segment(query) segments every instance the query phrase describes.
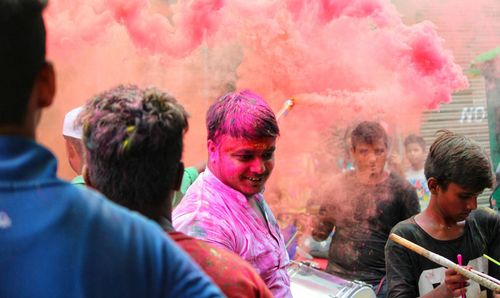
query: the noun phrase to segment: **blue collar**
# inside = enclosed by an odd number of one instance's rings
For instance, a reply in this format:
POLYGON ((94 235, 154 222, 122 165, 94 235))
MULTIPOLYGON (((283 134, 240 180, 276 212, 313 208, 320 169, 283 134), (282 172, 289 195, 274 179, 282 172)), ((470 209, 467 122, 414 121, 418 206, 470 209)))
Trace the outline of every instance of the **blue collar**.
POLYGON ((19 182, 26 182, 36 180, 51 180, 56 178, 57 161, 52 153, 45 148, 41 146, 31 139, 17 136, 0 136, 0 183, 19 182))

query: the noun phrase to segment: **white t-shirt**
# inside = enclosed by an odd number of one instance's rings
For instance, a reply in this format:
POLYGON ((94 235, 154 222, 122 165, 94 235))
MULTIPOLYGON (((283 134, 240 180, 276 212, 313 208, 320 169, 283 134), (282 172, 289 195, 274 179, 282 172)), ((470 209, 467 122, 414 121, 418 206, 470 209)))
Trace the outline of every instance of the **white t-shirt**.
POLYGON ((430 198, 430 192, 428 187, 426 177, 425 179, 424 169, 416 170, 411 169, 404 173, 406 178, 416 189, 417 195, 419 199, 421 212, 422 211, 427 208, 430 198))

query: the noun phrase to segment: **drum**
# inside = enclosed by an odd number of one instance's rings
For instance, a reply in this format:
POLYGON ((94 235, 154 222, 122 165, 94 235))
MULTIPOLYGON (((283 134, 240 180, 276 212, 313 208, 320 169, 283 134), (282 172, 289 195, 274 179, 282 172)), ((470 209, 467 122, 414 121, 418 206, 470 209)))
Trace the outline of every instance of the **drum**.
POLYGON ((374 298, 376 297, 375 293, 370 286, 364 283, 356 281, 349 281, 316 269, 306 264, 292 261, 288 269, 288 273, 291 281, 291 291, 294 298, 311 297, 345 298, 374 298))

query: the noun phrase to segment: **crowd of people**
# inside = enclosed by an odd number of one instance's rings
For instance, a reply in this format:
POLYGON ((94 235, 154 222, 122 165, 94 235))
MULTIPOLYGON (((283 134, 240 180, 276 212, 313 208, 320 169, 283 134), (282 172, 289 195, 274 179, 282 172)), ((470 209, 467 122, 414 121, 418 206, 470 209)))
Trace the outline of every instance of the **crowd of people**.
MULTIPOLYGON (((158 89, 124 85, 100 92, 66 115, 62 132, 71 166, 77 175, 71 184, 57 177, 57 160, 47 148, 36 142, 37 126, 43 110, 53 105, 56 90, 54 66, 45 58, 45 32, 42 2, 35 0, 0 1, 0 86, 4 95, 0 107, 0 266, 4 271, 0 280, 0 297, 293 297, 293 281, 287 271, 291 262, 279 224, 264 197, 265 184, 273 172, 277 139, 280 133, 277 118, 264 98, 248 89, 224 94, 210 106, 206 115, 207 143, 207 161, 186 169, 182 162, 183 138, 189 126, 188 113, 173 95, 158 89)), ((327 272, 346 279, 360 281, 372 288, 377 297, 455 297, 460 295, 500 297, 500 293, 488 290, 451 269, 447 269, 389 240, 390 233, 395 233, 450 260, 462 255, 464 266, 500 279, 500 267, 484 259, 483 253, 500 260, 500 215, 490 209, 477 208, 477 197, 487 188, 492 188, 495 182, 490 161, 485 151, 469 138, 449 131, 440 131, 428 151, 423 138, 411 134, 404 142, 409 168, 404 177, 387 169, 387 160, 391 145, 385 128, 377 121, 363 121, 354 126, 348 136, 351 167, 340 175, 338 181, 324 191, 318 214, 314 214, 312 237, 319 242, 329 238, 327 272)))

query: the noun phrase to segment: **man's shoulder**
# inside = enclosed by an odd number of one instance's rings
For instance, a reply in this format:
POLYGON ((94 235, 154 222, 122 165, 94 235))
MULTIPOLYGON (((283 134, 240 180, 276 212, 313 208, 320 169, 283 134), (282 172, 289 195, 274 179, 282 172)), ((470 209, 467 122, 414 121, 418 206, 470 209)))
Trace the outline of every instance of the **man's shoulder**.
POLYGON ((487 220, 500 221, 500 213, 490 208, 484 207, 480 207, 470 213, 468 220, 481 221, 487 220))
POLYGON ((94 252, 86 263, 97 263, 91 267, 100 266, 97 262, 119 264, 120 268, 126 272, 129 277, 118 276, 117 281, 121 278, 136 280, 138 284, 127 285, 135 289, 145 289, 145 284, 149 284, 148 292, 161 290, 165 293, 169 293, 168 297, 193 297, 193 295, 200 295, 200 297, 219 297, 217 288, 212 285, 186 255, 164 232, 158 224, 136 213, 110 202, 104 202, 99 209, 104 215, 100 214, 96 221, 94 230, 91 234, 93 244, 86 245, 94 252))
POLYGON ((213 184, 210 178, 212 177, 203 171, 191 185, 187 190, 181 203, 186 200, 198 200, 202 199, 207 200, 215 200, 220 197, 220 193, 214 183, 213 184))
POLYGON ((392 228, 391 233, 394 233, 400 236, 410 235, 421 232, 420 231, 420 229, 415 221, 414 216, 411 217, 402 221, 398 223, 392 228))
POLYGON ((482 207, 472 211, 467 219, 468 225, 472 227, 487 233, 494 232, 492 233, 500 232, 500 214, 496 211, 486 207, 482 207))
MULTIPOLYGON (((54 233, 60 232, 60 227, 52 223, 57 222, 64 222, 64 226, 74 231, 74 241, 82 240, 78 237, 88 233, 96 234, 101 233, 105 234, 114 230, 117 237, 122 236, 127 234, 122 233, 123 229, 130 229, 130 225, 135 225, 142 228, 138 228, 138 231, 150 229, 150 223, 145 219, 112 202, 96 191, 90 188, 72 185, 68 182, 57 179, 52 179, 48 182, 40 183, 36 191, 30 189, 24 190, 16 204, 11 204, 13 212, 22 212, 32 214, 36 217, 41 226, 43 221, 48 226, 44 227, 54 233)), ((68 241, 73 238, 67 238, 68 241)))
POLYGON ((220 194, 208 192, 209 191, 188 191, 188 192, 179 205, 175 207, 172 213, 172 223, 176 230, 198 238, 204 238, 207 236, 208 230, 227 231, 231 230, 229 222, 233 216, 231 212, 220 194), (217 218, 217 223, 213 220, 217 218))
POLYGON ((208 187, 198 187, 194 185, 187 191, 182 200, 174 209, 172 213, 173 218, 177 218, 181 216, 186 216, 188 215, 193 216, 199 219, 203 219, 203 217, 224 207, 223 195, 219 193, 215 190, 208 187))
MULTIPOLYGON (((44 195, 38 197, 38 201, 28 200, 33 210, 34 203, 39 203, 33 213, 37 220, 24 215, 20 220, 30 220, 33 237, 40 238, 35 232, 39 231, 43 232, 44 238, 53 240, 37 243, 33 251, 45 250, 49 246, 56 252, 46 256, 53 259, 73 269, 65 277, 79 276, 74 282, 80 283, 91 296, 95 296, 104 283, 124 283, 121 289, 112 288, 101 293, 116 293, 110 296, 126 296, 127 292, 132 296, 153 296, 146 293, 152 293, 187 290, 194 285, 185 283, 177 284, 183 274, 189 273, 195 281, 200 279, 196 270, 184 255, 163 232, 158 225, 138 214, 113 203, 95 191, 82 187, 77 187, 63 182, 44 187, 44 195), (138 284, 129 282, 134 279, 138 284), (148 290, 144 285, 149 284, 148 290)), ((46 273, 58 278, 63 278, 54 270, 46 273)), ((33 254, 29 252, 20 252, 19 255, 28 258, 33 254)), ((36 264, 47 262, 47 260, 34 260, 36 264)), ((13 225, 13 229, 28 223, 13 225)))
MULTIPOLYGON (((193 258, 198 264, 216 283, 224 292, 230 296, 238 294, 234 291, 242 291, 249 294, 248 289, 266 289, 265 285, 253 267, 239 256, 233 252, 221 247, 215 246, 202 240, 194 238, 180 232, 172 232, 168 235, 193 258)), ((268 291, 261 290, 263 293, 268 291)))
POLYGON ((215 246, 207 242, 187 235, 181 232, 173 232, 167 234, 180 246, 193 257, 202 266, 206 261, 212 264, 227 265, 234 268, 242 268, 246 270, 252 268, 249 264, 242 260, 241 257, 233 252, 221 247, 215 246))
POLYGON ((203 175, 200 175, 199 177, 191 186, 187 191, 179 205, 173 210, 173 216, 176 217, 181 214, 195 213, 201 216, 207 212, 216 211, 214 210, 220 211, 227 208, 228 201, 230 194, 225 190, 219 189, 219 186, 213 183, 203 175))
POLYGON ((403 177, 399 175, 394 173, 390 173, 389 178, 389 182, 392 188, 403 191, 415 191, 414 188, 408 180, 403 177))
POLYGON ((117 216, 119 213, 121 217, 123 214, 124 208, 112 202, 106 198, 101 194, 93 189, 86 187, 78 187, 74 185, 66 184, 64 192, 67 194, 71 194, 71 196, 67 196, 67 203, 73 208, 78 208, 82 212, 90 213, 90 214, 99 218, 109 216, 117 216))
MULTIPOLYGON (((91 189, 84 187, 71 186, 75 195, 69 202, 68 209, 76 214, 67 218, 73 222, 73 225, 80 225, 82 229, 91 228, 93 237, 113 238, 117 243, 131 243, 144 241, 146 245, 155 243, 156 246, 162 241, 163 235, 159 226, 135 212, 129 210, 112 202, 99 193, 91 189)), ((99 245, 98 241, 92 241, 92 245, 99 245)))

